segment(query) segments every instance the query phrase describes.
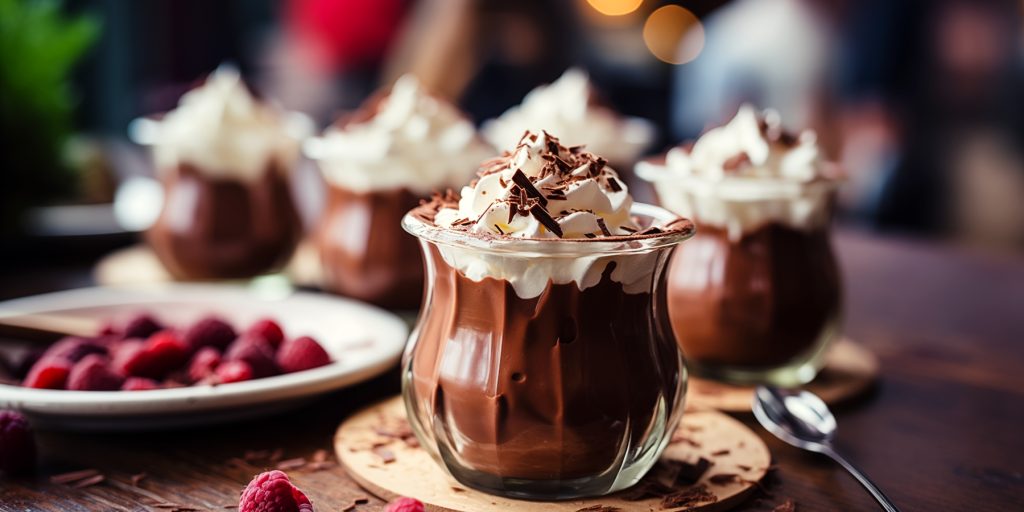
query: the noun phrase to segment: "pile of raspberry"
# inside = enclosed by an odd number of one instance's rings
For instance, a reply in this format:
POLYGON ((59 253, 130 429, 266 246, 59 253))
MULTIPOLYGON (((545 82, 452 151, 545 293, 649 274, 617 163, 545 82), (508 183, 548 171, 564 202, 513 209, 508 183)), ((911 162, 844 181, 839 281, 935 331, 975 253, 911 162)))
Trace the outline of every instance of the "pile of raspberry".
POLYGON ((311 369, 329 364, 332 359, 317 341, 307 336, 288 338, 278 323, 271 319, 261 319, 240 332, 220 317, 210 316, 182 329, 165 325, 150 314, 140 314, 121 325, 109 325, 94 337, 67 337, 50 346, 31 367, 22 383, 24 387, 81 391, 136 391, 199 385, 211 385, 238 382, 311 369))

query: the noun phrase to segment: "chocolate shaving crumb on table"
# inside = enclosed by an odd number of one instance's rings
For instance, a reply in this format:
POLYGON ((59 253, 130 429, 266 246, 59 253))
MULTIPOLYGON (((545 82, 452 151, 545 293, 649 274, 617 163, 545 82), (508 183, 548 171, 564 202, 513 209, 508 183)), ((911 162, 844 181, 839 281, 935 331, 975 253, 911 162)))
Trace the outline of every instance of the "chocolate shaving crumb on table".
POLYGON ((599 504, 578 509, 574 512, 619 512, 623 509, 611 506, 599 504))
POLYGON ((662 509, 667 509, 691 506, 703 503, 712 503, 717 502, 717 496, 710 492, 705 485, 701 484, 684 490, 667 495, 662 500, 660 505, 662 509))

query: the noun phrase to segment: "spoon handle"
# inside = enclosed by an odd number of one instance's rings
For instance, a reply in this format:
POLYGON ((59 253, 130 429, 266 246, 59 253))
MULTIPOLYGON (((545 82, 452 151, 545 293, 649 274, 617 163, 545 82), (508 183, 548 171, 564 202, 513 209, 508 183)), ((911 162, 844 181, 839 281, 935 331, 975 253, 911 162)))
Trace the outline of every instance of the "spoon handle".
POLYGON ((847 460, 840 455, 830 446, 826 446, 822 453, 830 457, 848 471, 877 501, 886 512, 899 512, 899 510, 887 496, 863 473, 847 460))

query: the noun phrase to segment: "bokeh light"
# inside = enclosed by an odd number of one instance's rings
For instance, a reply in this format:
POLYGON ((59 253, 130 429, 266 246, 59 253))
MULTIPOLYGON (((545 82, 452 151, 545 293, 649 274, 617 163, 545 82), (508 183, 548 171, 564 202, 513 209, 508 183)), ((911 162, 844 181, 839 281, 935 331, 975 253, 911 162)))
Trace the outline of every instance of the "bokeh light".
POLYGON ((703 27, 697 17, 690 11, 682 7, 674 5, 668 5, 655 10, 646 20, 643 30, 643 36, 646 46, 655 57, 664 62, 672 64, 684 64, 693 60, 698 56, 703 48, 705 36, 703 27))
POLYGON ((610 16, 619 16, 631 13, 637 9, 642 4, 643 0, 587 0, 588 3, 596 10, 602 14, 610 16))

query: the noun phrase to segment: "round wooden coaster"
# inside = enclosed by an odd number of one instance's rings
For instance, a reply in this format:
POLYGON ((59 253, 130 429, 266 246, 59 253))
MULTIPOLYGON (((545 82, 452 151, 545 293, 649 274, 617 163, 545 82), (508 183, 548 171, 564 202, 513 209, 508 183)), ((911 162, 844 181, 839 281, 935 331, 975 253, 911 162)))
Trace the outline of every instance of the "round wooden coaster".
MULTIPOLYGON (((130 285, 163 283, 173 281, 173 277, 169 274, 149 247, 143 243, 110 253, 101 259, 94 268, 94 277, 99 285, 130 285)), ((301 286, 319 287, 322 282, 322 274, 318 255, 315 248, 307 240, 299 245, 284 271, 292 283, 301 286)))
MULTIPOLYGON (((847 338, 841 338, 831 346, 826 357, 825 367, 814 380, 802 388, 814 393, 828 404, 835 404, 854 397, 867 390, 879 375, 879 364, 875 355, 864 346, 847 338)), ((755 387, 736 386, 698 378, 691 378, 687 396, 687 407, 694 409, 713 409, 730 412, 750 412, 755 387)))
POLYGON ((611 495, 592 499, 552 502, 523 501, 495 496, 471 489, 459 483, 444 470, 420 447, 409 429, 403 404, 399 396, 363 410, 344 421, 337 430, 334 443, 338 459, 355 481, 374 494, 389 500, 399 496, 410 496, 420 500, 432 511, 478 512, 541 511, 583 512, 668 510, 673 511, 709 510, 726 510, 738 504, 751 493, 766 473, 771 460, 767 447, 755 433, 735 419, 715 411, 687 412, 657 467, 634 488, 611 495), (711 463, 697 481, 680 484, 683 469, 692 472, 702 458, 711 463), (666 495, 692 498, 691 505, 662 507, 666 495), (640 491, 667 485, 672 489, 646 494, 640 491))

